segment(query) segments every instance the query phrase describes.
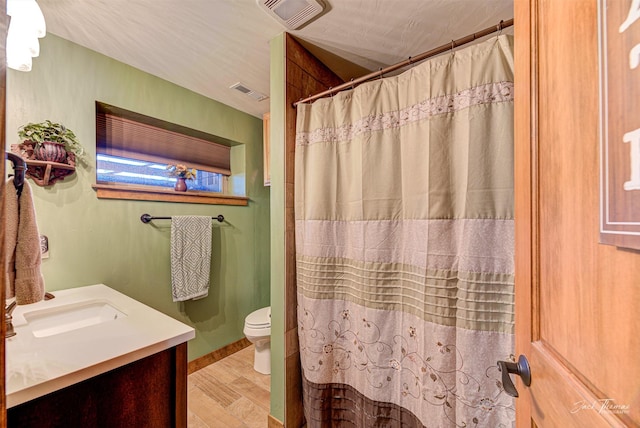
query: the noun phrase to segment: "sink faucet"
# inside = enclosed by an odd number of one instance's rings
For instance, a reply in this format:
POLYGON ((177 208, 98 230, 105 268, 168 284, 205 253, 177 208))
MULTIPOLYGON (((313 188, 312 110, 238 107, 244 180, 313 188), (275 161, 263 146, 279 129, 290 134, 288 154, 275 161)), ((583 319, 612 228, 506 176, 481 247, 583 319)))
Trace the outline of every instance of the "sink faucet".
MULTIPOLYGON (((17 333, 16 333, 12 324, 12 314, 16 306, 16 302, 15 300, 9 304, 5 309, 5 321, 6 329, 5 338, 14 337, 17 333)), ((50 300, 56 297, 52 293, 46 292, 43 300, 50 300)))
POLYGON ((6 327, 5 338, 7 338, 12 337, 16 335, 16 333, 12 324, 12 313, 16 306, 16 301, 12 301, 5 309, 5 323, 6 327))

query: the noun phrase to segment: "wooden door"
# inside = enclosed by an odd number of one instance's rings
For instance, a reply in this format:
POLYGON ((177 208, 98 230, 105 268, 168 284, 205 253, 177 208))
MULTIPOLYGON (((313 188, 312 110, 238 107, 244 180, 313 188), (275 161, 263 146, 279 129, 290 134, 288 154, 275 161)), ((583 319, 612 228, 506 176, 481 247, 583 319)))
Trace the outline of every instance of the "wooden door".
MULTIPOLYGON (((640 252, 599 243, 599 137, 597 0, 515 0, 516 126, 516 352, 528 356, 533 383, 527 389, 519 379, 516 384, 520 397, 516 400, 518 427, 557 427, 640 426, 640 252)), ((615 0, 626 3, 630 9, 633 0, 615 0)))

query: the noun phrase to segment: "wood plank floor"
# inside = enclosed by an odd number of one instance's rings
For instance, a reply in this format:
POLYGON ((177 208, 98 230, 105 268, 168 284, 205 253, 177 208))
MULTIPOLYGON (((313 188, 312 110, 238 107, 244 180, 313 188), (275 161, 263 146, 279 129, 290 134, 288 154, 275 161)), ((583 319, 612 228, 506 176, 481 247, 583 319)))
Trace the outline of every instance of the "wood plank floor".
POLYGON ((270 376, 258 373, 253 368, 254 344, 234 354, 201 369, 188 376, 188 428, 267 428, 270 403, 270 376))

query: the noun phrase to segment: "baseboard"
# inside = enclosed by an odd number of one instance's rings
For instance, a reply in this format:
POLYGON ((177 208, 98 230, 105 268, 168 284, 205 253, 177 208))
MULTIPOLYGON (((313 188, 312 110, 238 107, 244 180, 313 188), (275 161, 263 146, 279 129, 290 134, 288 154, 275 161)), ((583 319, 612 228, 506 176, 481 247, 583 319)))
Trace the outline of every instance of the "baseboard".
POLYGON ((274 417, 270 414, 268 416, 268 428, 284 428, 284 426, 283 422, 280 421, 274 417))
POLYGON ((251 345, 251 342, 245 338, 239 340, 198 358, 188 363, 188 374, 190 374, 237 352, 251 345))

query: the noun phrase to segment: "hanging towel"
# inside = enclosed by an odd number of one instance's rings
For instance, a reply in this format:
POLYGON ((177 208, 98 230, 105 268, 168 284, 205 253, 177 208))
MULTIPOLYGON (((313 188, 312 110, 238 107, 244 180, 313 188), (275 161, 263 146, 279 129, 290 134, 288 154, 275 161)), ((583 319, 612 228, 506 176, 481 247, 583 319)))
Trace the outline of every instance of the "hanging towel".
POLYGON ((172 295, 174 302, 206 297, 208 293, 210 274, 211 255, 212 221, 211 216, 173 216, 171 226, 171 261, 172 295))
POLYGON ((24 181, 22 193, 19 199, 13 189, 13 177, 7 181, 4 194, 5 238, 5 252, 7 271, 5 287, 6 291, 6 298, 15 297, 18 305, 35 303, 43 299, 45 290, 43 277, 41 273, 41 255, 40 240, 31 190, 28 181, 24 181))

